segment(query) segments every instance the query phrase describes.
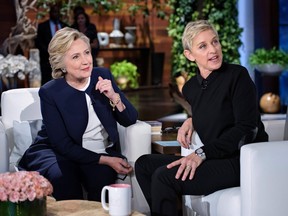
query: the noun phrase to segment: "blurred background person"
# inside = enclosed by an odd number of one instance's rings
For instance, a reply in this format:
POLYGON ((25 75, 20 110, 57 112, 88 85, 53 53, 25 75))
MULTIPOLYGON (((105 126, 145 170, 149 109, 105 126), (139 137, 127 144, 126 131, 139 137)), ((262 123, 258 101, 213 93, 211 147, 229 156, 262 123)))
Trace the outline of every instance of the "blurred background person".
POLYGON ((39 24, 37 30, 37 36, 35 40, 35 44, 36 46, 39 50, 40 57, 41 79, 41 85, 45 84, 47 82, 52 79, 52 74, 51 76, 52 70, 49 62, 48 45, 50 42, 56 31, 64 27, 68 26, 68 25, 60 20, 60 10, 61 6, 59 4, 55 4, 50 7, 49 15, 49 19, 39 24))
POLYGON ((90 22, 90 19, 87 13, 84 11, 80 9, 76 10, 74 8, 74 22, 72 26, 74 28, 86 35, 90 40, 91 49, 91 53, 93 58, 93 66, 96 67, 97 65, 97 63, 96 58, 99 52, 99 43, 97 35, 98 32, 97 31, 96 25, 90 22))
POLYGON ((75 6, 73 10, 73 14, 74 16, 79 13, 82 12, 86 13, 85 12, 84 6, 83 8, 81 5, 76 5, 78 6, 75 6))

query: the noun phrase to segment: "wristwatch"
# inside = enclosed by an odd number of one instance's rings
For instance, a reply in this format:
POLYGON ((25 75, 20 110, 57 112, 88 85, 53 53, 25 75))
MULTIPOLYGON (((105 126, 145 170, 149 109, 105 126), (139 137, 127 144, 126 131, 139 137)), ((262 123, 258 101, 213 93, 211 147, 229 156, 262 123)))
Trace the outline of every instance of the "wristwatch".
POLYGON ((200 157, 203 161, 206 160, 206 155, 203 149, 201 148, 199 148, 195 150, 195 154, 200 157))

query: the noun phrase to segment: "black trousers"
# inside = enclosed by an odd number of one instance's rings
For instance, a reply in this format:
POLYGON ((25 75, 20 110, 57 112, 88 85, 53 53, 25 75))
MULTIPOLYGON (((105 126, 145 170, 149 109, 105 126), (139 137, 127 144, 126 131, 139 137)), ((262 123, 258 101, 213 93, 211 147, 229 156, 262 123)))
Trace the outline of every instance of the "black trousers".
POLYGON ((239 157, 229 159, 207 160, 198 167, 192 180, 187 179, 184 181, 175 178, 175 176, 179 166, 175 167, 171 169, 167 169, 166 165, 181 158, 181 156, 158 154, 152 154, 150 155, 143 155, 135 162, 135 172, 137 180, 146 199, 150 207, 152 215, 174 216, 178 214, 177 205, 178 197, 182 195, 207 195, 221 189, 239 186, 240 184, 240 162, 239 157))
POLYGON ((117 174, 115 170, 110 167, 106 165, 102 165, 95 163, 84 165, 80 165, 68 160, 61 160, 56 163, 50 167, 44 175, 51 183, 53 186, 53 197, 58 200, 83 199, 83 187, 87 193, 88 200, 97 201, 101 201, 101 191, 104 186, 115 183, 117 178, 117 174))

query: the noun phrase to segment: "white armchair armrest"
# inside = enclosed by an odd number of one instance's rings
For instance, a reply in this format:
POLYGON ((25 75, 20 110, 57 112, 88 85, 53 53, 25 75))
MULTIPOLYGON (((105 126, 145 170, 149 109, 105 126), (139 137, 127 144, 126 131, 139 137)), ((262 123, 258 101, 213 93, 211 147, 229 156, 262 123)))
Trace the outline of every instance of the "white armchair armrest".
POLYGON ((136 123, 126 128, 119 125, 118 124, 119 137, 120 135, 121 150, 122 154, 127 157, 128 161, 133 162, 135 162, 141 155, 146 154, 150 154, 151 152, 151 126, 148 124, 142 121, 138 120, 136 123))
POLYGON ((288 141, 274 141, 276 142, 256 143, 243 146, 241 150, 241 190, 242 216, 253 216, 257 215, 266 216, 273 215, 282 216, 287 215, 288 209, 287 201, 288 193, 288 189, 287 185, 288 179, 288 174, 287 170, 288 160, 287 154, 288 150, 288 141))
MULTIPOLYGON (((118 128, 121 146, 121 151, 123 155, 127 157, 129 163, 134 167, 135 162, 141 155, 146 154, 151 154, 151 126, 143 121, 138 120, 136 123, 126 128, 119 125, 118 124, 118 128)), ((134 171, 126 180, 126 182, 132 185, 132 208, 142 213, 148 214, 150 210, 145 198, 137 181, 134 171)))

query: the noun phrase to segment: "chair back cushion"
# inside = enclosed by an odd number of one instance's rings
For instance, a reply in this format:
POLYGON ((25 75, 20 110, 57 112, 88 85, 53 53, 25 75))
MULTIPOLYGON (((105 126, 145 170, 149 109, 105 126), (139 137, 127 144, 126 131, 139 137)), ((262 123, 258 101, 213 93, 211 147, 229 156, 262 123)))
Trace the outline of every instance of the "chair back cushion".
POLYGON ((6 130, 13 127, 13 121, 15 120, 21 122, 21 121, 30 120, 42 119, 40 108, 40 99, 38 95, 39 88, 20 88, 18 89, 14 89, 3 92, 1 96, 1 105, 2 121, 4 126, 6 130))
POLYGON ((40 99, 38 95, 39 88, 20 88, 18 89, 13 89, 5 91, 1 94, 1 113, 2 117, 1 121, 5 130, 7 145, 8 149, 7 149, 9 156, 14 148, 14 140, 13 125, 16 121, 19 122, 35 120, 42 119, 40 108, 40 99))

